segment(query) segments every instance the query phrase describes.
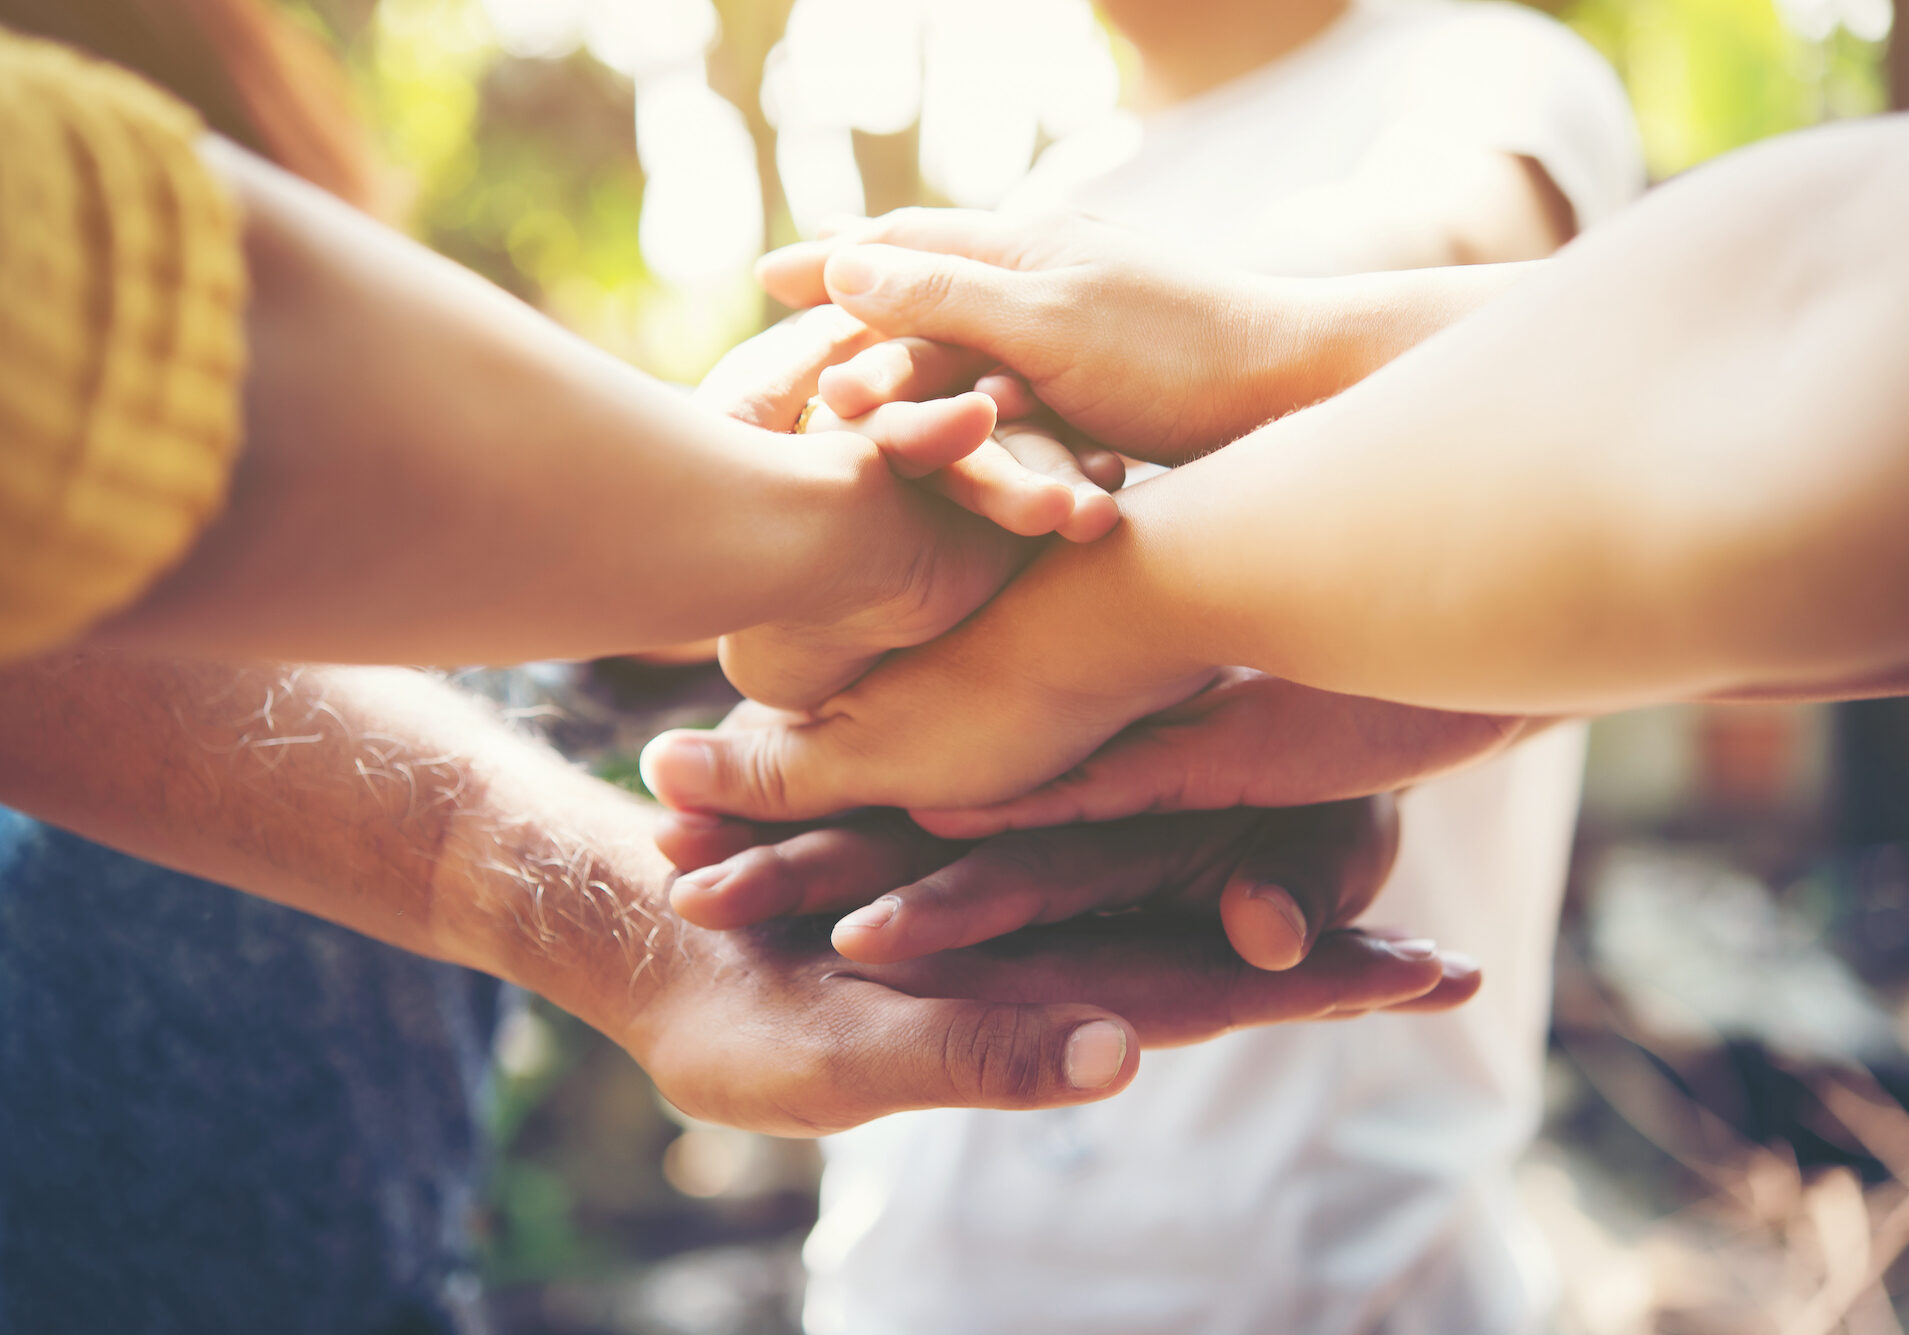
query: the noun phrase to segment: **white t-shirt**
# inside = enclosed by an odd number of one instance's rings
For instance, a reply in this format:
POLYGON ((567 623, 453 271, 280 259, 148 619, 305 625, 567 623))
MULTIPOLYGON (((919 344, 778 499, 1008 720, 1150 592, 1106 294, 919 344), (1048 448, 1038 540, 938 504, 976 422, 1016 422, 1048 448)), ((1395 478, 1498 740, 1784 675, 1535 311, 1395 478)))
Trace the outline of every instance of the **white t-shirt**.
MULTIPOLYGON (((1392 1015, 1239 1033, 1196 1048, 1147 1053, 1133 1087, 1106 1103, 1034 1114, 952 1110, 895 1116, 827 1141, 821 1217, 804 1253, 811 1276, 804 1320, 811 1335, 1263 1335, 1521 1335, 1540 1326, 1551 1301, 1549 1267, 1512 1201, 1512 1166, 1537 1128, 1553 940, 1582 767, 1582 731, 1561 727, 1480 768, 1427 784, 1404 797, 1401 856, 1370 920, 1409 927, 1480 958, 1488 981, 1473 1004, 1445 1016, 1392 1015)), ((1122 164, 1108 168, 1106 143, 1088 145, 1038 167, 1023 198, 1033 206, 1063 201, 1233 263, 1253 264, 1264 233, 1254 225, 1296 194, 1343 180, 1400 120, 1539 160, 1588 227, 1617 209, 1641 188, 1641 159, 1623 91, 1601 59, 1559 24, 1508 4, 1365 2, 1300 52, 1150 121, 1122 164)))

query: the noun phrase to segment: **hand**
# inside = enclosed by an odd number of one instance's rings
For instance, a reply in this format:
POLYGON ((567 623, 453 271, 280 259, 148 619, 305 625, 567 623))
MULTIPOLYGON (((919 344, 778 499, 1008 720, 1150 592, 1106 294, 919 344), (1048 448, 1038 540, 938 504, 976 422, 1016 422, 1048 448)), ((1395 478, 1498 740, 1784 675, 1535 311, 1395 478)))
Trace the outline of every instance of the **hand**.
MULTIPOLYGON (((897 657, 803 719, 746 709, 716 734, 665 734, 644 755, 652 792, 673 807, 770 819, 807 819, 863 805, 903 806, 944 837, 977 837, 1003 829, 1170 810, 1303 804, 1395 789, 1500 749, 1534 725, 1520 718, 1440 712, 1324 692, 1241 669, 1202 668, 1201 627, 1189 624, 1182 595, 1162 577, 1173 565, 1170 547, 1144 543, 1144 518, 1092 548, 1055 547, 985 608, 942 640, 897 657), (1106 566, 1139 568, 1134 551, 1164 568, 1161 575, 1110 582, 1106 566), (1139 592, 1099 597, 1102 586, 1139 592)), ((1205 466, 1135 487, 1131 507, 1139 515, 1160 489, 1205 466)))
MULTIPOLYGON (((1025 537, 1053 533, 1071 542, 1091 542, 1105 535, 1119 520, 1119 510, 1110 493, 1125 483, 1127 467, 1118 455, 1090 441, 1046 413, 1025 410, 1020 420, 1002 420, 988 440, 961 458, 924 475, 896 463, 897 470, 966 509, 1025 537)), ((823 398, 810 419, 810 430, 847 429, 868 432, 867 423, 912 404, 906 397, 874 408, 859 417, 844 419, 823 398)), ((1001 375, 983 380, 976 388, 993 386, 993 393, 977 393, 998 413, 1000 403, 1013 401, 1001 375)), ((913 393, 924 388, 919 380, 904 388, 913 393)))
POLYGON ((1018 798, 970 810, 915 810, 911 814, 923 828, 948 839, 978 839, 1006 830, 1109 821, 1148 812, 1222 810, 1234 807, 1288 807, 1393 792, 1496 754, 1545 725, 1542 719, 1447 712, 1321 691, 1250 670, 1228 669, 1201 694, 1128 727, 1068 773, 1018 798))
MULTIPOLYGON (((1102 543, 1052 546, 1022 575, 965 623, 933 642, 893 655, 850 688, 800 716, 745 704, 714 732, 668 731, 646 746, 640 765, 648 789, 672 809, 737 815, 754 820, 811 820, 870 805, 932 810, 988 806, 1020 797, 1081 763, 1127 725, 1201 692, 1220 672, 1183 652, 1187 636, 1175 620, 1157 624, 1144 603, 1050 594, 1056 580, 1091 591, 1101 560, 1119 557, 1133 541, 1133 525, 1124 525, 1102 543)), ((1136 499, 1160 483, 1135 488, 1136 499)))
POLYGON ((893 1112, 931 1107, 1046 1108, 1097 1101, 1121 1091, 1137 1071, 1140 1048, 1200 1042, 1242 1027, 1346 1017, 1384 1008, 1445 1008, 1475 992, 1478 974, 1447 979, 1439 961, 1351 931, 1327 934, 1305 963, 1283 974, 1257 970, 1244 963, 1212 925, 1130 916, 1024 931, 1002 941, 891 965, 854 964, 835 953, 817 922, 797 918, 720 933, 680 924, 657 952, 666 974, 621 1040, 672 1103, 694 1116, 778 1135, 803 1136, 832 1133, 893 1112))
POLYGON ((1306 813, 1232 813, 1128 822, 1126 829, 1016 835, 969 850, 936 840, 888 815, 736 853, 745 842, 774 834, 736 822, 664 821, 658 847, 692 867, 726 858, 717 877, 678 878, 672 903, 719 932, 679 926, 662 1022, 673 1040, 664 1052, 645 1040, 633 1049, 674 1101, 696 1114, 789 1134, 832 1129, 919 1102, 1028 1107, 1087 1101, 1116 1091, 1132 1073, 1124 1052, 1111 1084, 1088 1091, 1066 1074, 1066 1025, 1093 1022, 1036 1008, 1083 1000, 1121 1015, 1142 1047, 1201 1041, 1242 1025, 1354 1016, 1374 1009, 1441 1010, 1463 1003, 1482 982, 1475 964, 1429 945, 1313 927, 1311 954, 1289 972, 1269 973, 1247 965, 1213 924, 1212 903, 1233 896, 1225 923, 1235 945, 1282 917, 1269 900, 1257 905, 1231 887, 1273 876, 1293 887, 1325 924, 1356 916, 1383 880, 1397 841, 1389 803, 1350 803, 1306 813), (899 883, 906 900, 889 921, 909 935, 884 943, 838 925, 835 942, 865 962, 844 965, 813 920, 766 922, 779 915, 843 907, 899 883), (978 916, 996 930, 1151 898, 1149 911, 1024 930, 981 947, 949 948, 980 935, 978 916), (1018 1010, 983 1021, 975 1008, 911 998, 963 998, 1018 1010), (1009 1083, 981 1096, 972 1081, 991 1075, 1009 1083), (895 1036, 912 1023, 931 1032, 904 1045, 895 1036), (736 1071, 756 1072, 761 1083, 738 1087, 736 1071), (963 1062, 957 1072, 938 1071, 935 1057, 963 1062))
POLYGON ((757 269, 764 286, 785 305, 808 306, 831 300, 868 324, 903 339, 866 350, 820 377, 823 400, 846 417, 919 393, 917 383, 944 384, 952 362, 977 377, 996 361, 1025 377, 1042 402, 1093 438, 1137 457, 1172 462, 1225 444, 1268 419, 1350 384, 1310 327, 1323 284, 1211 270, 1175 260, 1121 228, 1065 215, 1020 222, 976 211, 905 209, 844 230, 829 240, 792 245, 763 258, 757 269), (937 343, 974 349, 965 359, 937 343))
MULTIPOLYGON (((938 840, 894 814, 882 812, 841 825, 790 834, 739 823, 668 817, 658 825, 658 848, 687 871, 672 889, 672 904, 683 917, 702 926, 727 930, 779 916, 858 908, 835 928, 834 945, 846 957, 868 963, 896 962, 985 941, 1033 925, 1144 907, 1152 917, 1218 919, 1239 955, 1259 969, 1284 970, 1299 963, 1324 934, 1363 915, 1389 873, 1397 848, 1397 816, 1390 797, 1279 811, 1239 810, 1012 833, 974 845, 938 840)), ((1470 968, 1468 960, 1446 970, 1455 976, 1470 968)))
MULTIPOLYGON (((873 502, 840 533, 846 587, 832 598, 826 590, 794 616, 722 638, 717 652, 737 688, 752 697, 790 707, 810 706, 860 675, 883 651, 933 638, 991 595, 1032 552, 1033 546, 910 486, 872 478, 873 502)), ((695 394, 697 401, 760 428, 791 432, 822 371, 877 340, 867 327, 835 308, 821 308, 773 327, 731 350, 706 377, 695 394)), ((897 474, 910 477, 941 466, 984 443, 995 420, 991 401, 969 393, 945 402, 885 404, 844 425, 871 439, 897 474)), ((1006 509, 1021 495, 1019 477, 1005 476, 988 494, 988 507, 1006 509)), ((791 437, 788 449, 813 448, 826 436, 791 437)))
MULTIPOLYGON (((856 360, 856 372, 844 375, 848 358, 823 370, 818 378, 820 404, 810 425, 832 426, 862 421, 885 406, 976 389, 993 401, 1004 425, 983 446, 921 479, 921 484, 1017 533, 1032 536, 1052 531, 1070 541, 1087 542, 1104 535, 1118 521, 1118 509, 1108 495, 1126 481, 1126 464, 1116 453, 1093 441, 1040 407, 1022 381, 994 370, 994 360, 971 350, 915 338, 876 344, 856 360), (867 376, 874 376, 879 392, 861 387, 867 376)), ((853 320, 838 307, 817 307, 853 320)))
MULTIPOLYGON (((808 434, 850 430, 873 440, 894 470, 1017 535, 1035 537, 1057 532, 1072 541, 1092 541, 1117 523, 1118 511, 1107 494, 1125 479, 1117 458, 1106 450, 1082 448, 1092 467, 1085 473, 1052 427, 1032 422, 990 436, 996 413, 993 396, 971 392, 986 365, 960 349, 937 349, 923 355, 892 397, 838 412, 832 405, 818 405, 807 424, 808 434)), ((697 401, 752 425, 789 433, 831 370, 865 350, 884 347, 880 335, 838 307, 823 306, 784 321, 731 349, 696 389, 697 401)))
MULTIPOLYGON (((784 321, 731 348, 697 386, 692 400, 749 425, 780 433, 792 432, 806 403, 816 394, 818 373, 881 341, 876 333, 838 308, 824 307, 784 321)), ((822 429, 856 430, 874 443, 894 472, 911 477, 937 460, 986 446, 994 419, 994 408, 964 394, 960 399, 933 403, 899 403, 868 413, 854 425, 832 415, 822 429)), ((717 638, 637 652, 630 656, 650 663, 677 664, 709 662, 718 656, 717 638)))

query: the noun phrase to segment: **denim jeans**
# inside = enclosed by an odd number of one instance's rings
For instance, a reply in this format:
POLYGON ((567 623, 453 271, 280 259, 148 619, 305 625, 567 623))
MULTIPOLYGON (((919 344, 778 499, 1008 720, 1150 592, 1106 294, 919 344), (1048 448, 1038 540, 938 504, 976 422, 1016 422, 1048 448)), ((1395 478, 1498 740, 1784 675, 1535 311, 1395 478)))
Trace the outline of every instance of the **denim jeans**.
POLYGON ((477 1331, 481 1323, 471 1249, 491 1037, 501 1000, 495 980, 400 952, 292 910, 135 860, 0 808, 0 1335, 403 1335, 477 1331))

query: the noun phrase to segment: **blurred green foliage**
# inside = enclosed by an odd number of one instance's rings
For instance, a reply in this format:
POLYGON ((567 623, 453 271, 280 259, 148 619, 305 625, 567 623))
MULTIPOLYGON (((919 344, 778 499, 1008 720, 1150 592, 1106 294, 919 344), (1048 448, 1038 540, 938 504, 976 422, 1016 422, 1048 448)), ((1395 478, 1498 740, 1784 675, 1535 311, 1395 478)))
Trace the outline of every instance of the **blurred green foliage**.
MULTIPOLYGON (((773 314, 743 276, 721 289, 674 290, 648 272, 638 241, 645 185, 636 157, 632 82, 580 50, 556 60, 506 55, 480 0, 297 0, 293 7, 331 36, 358 81, 365 110, 403 184, 404 211, 420 236, 648 371, 692 381, 731 343, 752 332, 773 314)), ((1539 5, 1572 24, 1612 60, 1632 93, 1653 174, 1661 179, 1741 144, 1830 118, 1871 113, 1886 104, 1881 46, 1836 27, 1823 41, 1796 32, 1775 0, 1553 0, 1539 5)), ((710 86, 744 112, 763 179, 764 234, 774 245, 795 232, 775 179, 774 134, 759 108, 763 62, 787 18, 791 0, 721 0, 721 36, 707 57, 710 86)), ((923 198, 910 135, 855 137, 871 205, 882 206, 923 198)))
POLYGON ((1774 0, 1574 0, 1560 14, 1610 59, 1624 80, 1636 111, 1653 177, 1662 178, 1759 139, 1836 118, 1875 113, 1886 106, 1882 43, 1860 40, 1838 25, 1822 41, 1813 41, 1788 26, 1774 0))

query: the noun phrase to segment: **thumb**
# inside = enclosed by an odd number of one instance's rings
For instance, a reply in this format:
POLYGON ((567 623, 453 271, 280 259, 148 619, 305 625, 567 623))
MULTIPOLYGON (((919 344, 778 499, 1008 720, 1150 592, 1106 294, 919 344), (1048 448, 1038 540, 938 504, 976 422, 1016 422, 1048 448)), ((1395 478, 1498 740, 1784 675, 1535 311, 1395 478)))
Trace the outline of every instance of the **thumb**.
POLYGON ((891 336, 913 336, 977 349, 1033 381, 1048 379, 1062 368, 1078 306, 1066 299, 1061 280, 1053 272, 1013 270, 957 256, 872 244, 841 247, 829 258, 822 274, 830 299, 857 318, 891 336))
POLYGON ((906 1109, 932 1107, 1031 1109, 1076 1104, 1106 1097, 1127 1086, 1138 1069, 1140 1042, 1131 1024, 1107 1011, 1085 1004, 1049 1004, 915 998, 890 992, 848 1033, 847 1046, 831 1063, 836 1084, 859 1090, 874 1105, 868 1116, 906 1109))
POLYGON ((1242 958, 1259 969, 1287 970, 1302 962, 1322 933, 1352 921, 1373 901, 1389 873, 1399 845, 1396 806, 1389 796, 1268 812, 1222 891, 1220 913, 1227 935, 1242 958))
POLYGON ((736 732, 677 730, 662 733, 644 748, 638 764, 643 783, 663 804, 677 810, 734 815, 761 821, 808 820, 830 815, 857 803, 846 796, 855 773, 855 760, 840 743, 841 726, 830 719, 736 732))

